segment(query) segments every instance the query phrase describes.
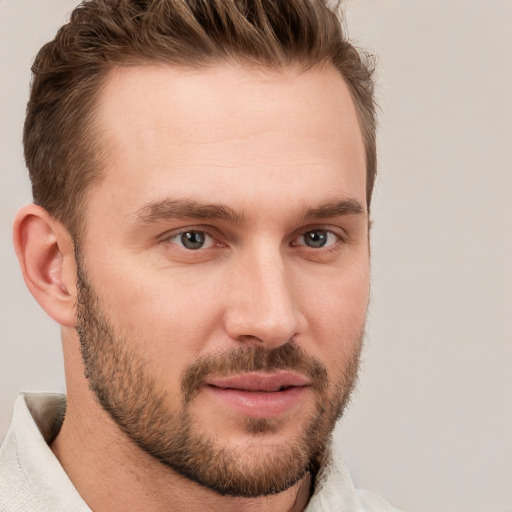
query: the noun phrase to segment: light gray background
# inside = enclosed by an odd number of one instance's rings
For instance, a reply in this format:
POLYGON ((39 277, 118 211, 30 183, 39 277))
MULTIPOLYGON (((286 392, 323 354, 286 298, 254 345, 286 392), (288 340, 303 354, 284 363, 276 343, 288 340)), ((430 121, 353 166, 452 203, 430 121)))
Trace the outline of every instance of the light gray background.
MULTIPOLYGON (((369 333, 360 385, 352 406, 336 435, 357 485, 381 493, 396 506, 408 512, 512 512, 512 314, 512 217, 511 213, 512 177, 512 0, 348 0, 346 6, 350 35, 362 46, 379 53, 380 175, 375 193, 373 243, 373 297, 369 318, 369 333)), ((20 142, 32 57, 64 21, 75 0, 0 0, 0 166, 0 440, 7 429, 14 399, 19 390, 65 390, 58 327, 48 319, 25 289, 11 245, 11 221, 18 207, 31 199, 20 142)))

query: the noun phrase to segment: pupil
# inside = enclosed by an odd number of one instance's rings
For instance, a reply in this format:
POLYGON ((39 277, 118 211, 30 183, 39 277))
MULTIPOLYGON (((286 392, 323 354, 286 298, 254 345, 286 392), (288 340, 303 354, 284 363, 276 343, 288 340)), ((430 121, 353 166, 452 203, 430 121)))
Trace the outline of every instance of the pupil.
POLYGON ((204 233, 198 232, 186 232, 181 234, 181 241, 184 247, 191 249, 198 249, 202 247, 204 243, 205 239, 204 233))
POLYGON ((320 231, 311 231, 305 235, 306 245, 317 248, 322 247, 326 244, 327 240, 327 233, 320 231))

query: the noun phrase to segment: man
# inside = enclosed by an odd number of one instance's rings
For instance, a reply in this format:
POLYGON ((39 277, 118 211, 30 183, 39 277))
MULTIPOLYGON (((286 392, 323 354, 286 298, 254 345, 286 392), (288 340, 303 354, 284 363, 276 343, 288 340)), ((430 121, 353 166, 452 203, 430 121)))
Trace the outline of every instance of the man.
POLYGON ((349 398, 356 376, 369 292, 369 207, 376 169, 374 109, 370 71, 342 34, 337 16, 320 0, 257 1, 89 0, 80 5, 54 40, 42 48, 33 67, 34 76, 24 132, 25 155, 33 186, 34 203, 22 208, 15 219, 14 240, 26 284, 45 311, 61 325, 68 397, 23 395, 16 402, 14 419, 0 453, 0 510, 189 511, 203 510, 386 511, 392 508, 372 493, 355 491, 345 467, 331 457, 330 435, 349 398))

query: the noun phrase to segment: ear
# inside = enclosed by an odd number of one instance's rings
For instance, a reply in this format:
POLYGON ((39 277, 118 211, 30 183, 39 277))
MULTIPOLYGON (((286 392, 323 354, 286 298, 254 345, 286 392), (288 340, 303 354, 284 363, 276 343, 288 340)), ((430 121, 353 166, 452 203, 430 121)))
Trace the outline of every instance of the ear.
POLYGON ((13 236, 14 244, 26 285, 34 297, 44 310, 56 321, 63 326, 76 327, 76 267, 74 249, 71 236, 65 227, 45 210, 34 204, 29 204, 22 208, 17 214, 14 221, 13 236))
POLYGON ((373 220, 370 218, 369 217, 368 224, 368 231, 367 235, 368 239, 367 241, 368 245, 368 253, 371 258, 371 231, 373 227, 373 220))

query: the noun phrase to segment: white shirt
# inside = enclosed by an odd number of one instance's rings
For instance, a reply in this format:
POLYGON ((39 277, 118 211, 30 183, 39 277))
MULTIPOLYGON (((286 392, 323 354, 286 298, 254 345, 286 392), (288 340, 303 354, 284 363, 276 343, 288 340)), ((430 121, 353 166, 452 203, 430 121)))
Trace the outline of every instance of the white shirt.
MULTIPOLYGON (((91 512, 49 447, 48 443, 52 440, 61 424, 62 414, 65 408, 65 399, 64 395, 46 394, 21 394, 16 401, 11 425, 0 449, 0 512, 91 512)), ((384 500, 375 494, 355 489, 345 465, 334 461, 329 453, 315 480, 315 490, 304 512, 398 512, 384 500)))

